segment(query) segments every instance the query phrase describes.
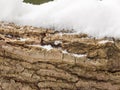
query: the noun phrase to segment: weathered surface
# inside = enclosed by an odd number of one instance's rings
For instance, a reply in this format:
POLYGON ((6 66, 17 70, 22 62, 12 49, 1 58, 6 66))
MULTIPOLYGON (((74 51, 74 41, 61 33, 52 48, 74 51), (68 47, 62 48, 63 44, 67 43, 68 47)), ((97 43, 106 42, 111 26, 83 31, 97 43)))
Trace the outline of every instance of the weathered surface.
POLYGON ((94 39, 90 38, 85 34, 79 34, 75 35, 61 32, 56 32, 52 30, 50 30, 39 28, 27 27, 29 26, 22 27, 16 26, 13 24, 9 24, 1 23, 0 26, 0 90, 120 90, 120 41, 118 40, 106 39, 94 39), (44 49, 41 45, 50 45, 54 47, 53 49, 49 50, 44 49))

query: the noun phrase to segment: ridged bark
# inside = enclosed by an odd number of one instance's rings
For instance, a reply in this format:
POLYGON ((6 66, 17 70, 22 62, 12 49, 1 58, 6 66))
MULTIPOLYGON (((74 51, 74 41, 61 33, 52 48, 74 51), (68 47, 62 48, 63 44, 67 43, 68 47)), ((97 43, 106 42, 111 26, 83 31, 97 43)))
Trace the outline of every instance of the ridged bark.
POLYGON ((61 35, 62 32, 56 32, 52 30, 42 29, 43 28, 23 27, 16 26, 13 24, 9 24, 1 23, 0 26, 0 90, 120 90, 120 44, 119 40, 116 40, 112 41, 112 39, 94 39, 90 38, 85 34, 79 34, 75 35, 67 34, 63 34, 61 35), (47 50, 41 47, 38 46, 41 45, 47 45, 49 44, 54 47, 53 49, 49 50, 47 50), (108 40, 108 42, 104 43, 103 44, 103 40, 108 40), (59 43, 55 44, 56 41, 60 41, 63 43, 59 43), (64 53, 63 50, 65 50, 69 53, 64 53), (24 39, 26 40, 20 40, 22 39, 20 38, 24 39))

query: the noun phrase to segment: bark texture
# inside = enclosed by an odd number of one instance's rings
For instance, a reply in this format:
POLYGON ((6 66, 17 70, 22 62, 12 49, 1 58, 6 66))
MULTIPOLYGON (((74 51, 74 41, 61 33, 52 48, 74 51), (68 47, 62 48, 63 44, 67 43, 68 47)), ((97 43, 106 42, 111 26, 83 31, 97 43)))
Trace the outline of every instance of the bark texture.
POLYGON ((11 23, 5 23, 1 22, 0 25, 0 90, 120 90, 120 42, 119 40, 115 40, 111 38, 96 39, 88 36, 85 34, 70 34, 63 32, 65 31, 60 31, 58 32, 53 30, 26 26, 23 27, 17 26, 11 23), (46 45, 50 45, 54 48, 49 50, 42 48, 46 45))

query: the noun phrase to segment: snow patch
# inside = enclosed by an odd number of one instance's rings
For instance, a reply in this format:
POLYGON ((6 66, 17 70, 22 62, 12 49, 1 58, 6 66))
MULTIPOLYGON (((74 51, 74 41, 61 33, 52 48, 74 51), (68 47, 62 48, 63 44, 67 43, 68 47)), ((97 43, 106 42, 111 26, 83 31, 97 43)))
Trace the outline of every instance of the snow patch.
POLYGON ((87 55, 85 54, 71 54, 75 57, 79 57, 77 58, 85 57, 87 55))
POLYGON ((114 41, 104 40, 97 42, 100 44, 105 44, 109 42, 114 43, 114 41))
POLYGON ((65 54, 69 54, 75 57, 79 58, 86 57, 86 54, 76 54, 70 53, 65 50, 63 50, 62 53, 65 54))
POLYGON ((23 0, 0 0, 0 21, 4 21, 13 22, 20 25, 30 25, 40 27, 49 28, 53 28, 53 27, 57 30, 63 30, 61 29, 68 30, 74 30, 78 33, 85 33, 91 36, 100 37, 106 37, 104 36, 111 37, 120 38, 120 0, 56 0, 43 4, 39 5, 35 5, 23 3, 23 0))
POLYGON ((48 51, 49 51, 54 48, 50 45, 45 45, 40 47, 43 48, 47 50, 48 51))
POLYGON ((22 40, 23 42, 29 40, 29 38, 19 38, 21 42, 22 40))
POLYGON ((62 41, 55 41, 54 44, 57 45, 62 44, 62 41))
POLYGON ((43 45, 45 46, 37 45, 27 45, 30 46, 37 47, 45 49, 48 51, 52 50, 54 48, 50 45, 43 45))
POLYGON ((62 53, 65 54, 69 54, 66 50, 62 50, 62 53))

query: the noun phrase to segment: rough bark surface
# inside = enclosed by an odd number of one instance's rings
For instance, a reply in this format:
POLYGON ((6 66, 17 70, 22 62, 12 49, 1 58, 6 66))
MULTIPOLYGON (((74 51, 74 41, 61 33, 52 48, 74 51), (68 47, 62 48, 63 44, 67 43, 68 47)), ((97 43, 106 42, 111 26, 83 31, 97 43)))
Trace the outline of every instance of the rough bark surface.
POLYGON ((11 23, 5 23, 1 22, 0 25, 0 90, 120 90, 120 42, 119 40, 115 40, 111 38, 96 39, 90 37, 85 34, 69 34, 62 31, 57 32, 53 30, 49 30, 47 29, 24 26, 24 27, 17 26, 11 23), (53 48, 49 50, 42 48, 46 45, 51 45, 53 48))

